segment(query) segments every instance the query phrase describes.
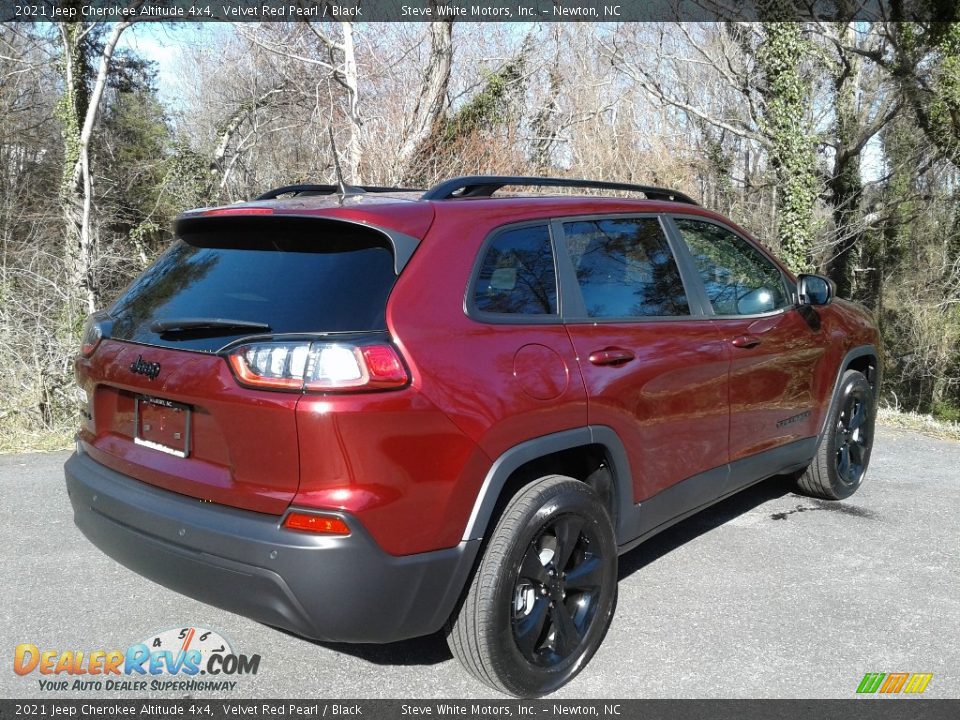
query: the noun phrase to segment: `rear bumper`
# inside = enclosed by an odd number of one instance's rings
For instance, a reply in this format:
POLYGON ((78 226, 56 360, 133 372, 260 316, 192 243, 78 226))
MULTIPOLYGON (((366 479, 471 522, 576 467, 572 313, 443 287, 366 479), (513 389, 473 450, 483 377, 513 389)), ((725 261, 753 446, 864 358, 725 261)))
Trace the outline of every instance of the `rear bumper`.
POLYGON ((73 454, 65 465, 66 482, 77 526, 92 543, 121 564, 162 585, 193 598, 317 640, 352 642, 391 642, 439 631, 453 610, 469 575, 480 541, 464 542, 453 548, 397 558, 382 551, 355 519, 343 515, 353 533, 346 537, 333 537, 281 530, 279 517, 211 504, 154 487, 104 467, 85 454, 73 454))

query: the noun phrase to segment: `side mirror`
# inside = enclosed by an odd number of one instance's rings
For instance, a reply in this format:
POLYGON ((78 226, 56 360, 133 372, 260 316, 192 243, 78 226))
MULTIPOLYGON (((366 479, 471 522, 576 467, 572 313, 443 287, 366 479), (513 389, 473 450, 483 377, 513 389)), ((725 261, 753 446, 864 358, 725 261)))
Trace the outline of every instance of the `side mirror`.
POLYGON ((800 274, 798 278, 797 289, 799 304, 820 306, 829 304, 835 296, 835 286, 828 278, 814 274, 800 274))

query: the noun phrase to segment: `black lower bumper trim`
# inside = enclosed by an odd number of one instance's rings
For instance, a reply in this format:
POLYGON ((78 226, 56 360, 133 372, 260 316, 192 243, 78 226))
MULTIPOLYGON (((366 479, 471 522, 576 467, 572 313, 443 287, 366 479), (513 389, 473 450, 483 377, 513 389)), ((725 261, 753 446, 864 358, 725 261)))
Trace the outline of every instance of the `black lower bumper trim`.
POLYGON ((453 610, 468 578, 480 541, 464 542, 453 548, 398 558, 385 553, 354 518, 343 516, 353 532, 347 537, 318 536, 279 529, 279 518, 204 502, 150 486, 109 469, 83 454, 73 454, 64 467, 76 525, 88 539, 109 556, 143 576, 190 597, 317 640, 351 642, 389 642, 429 634, 440 629, 453 610))

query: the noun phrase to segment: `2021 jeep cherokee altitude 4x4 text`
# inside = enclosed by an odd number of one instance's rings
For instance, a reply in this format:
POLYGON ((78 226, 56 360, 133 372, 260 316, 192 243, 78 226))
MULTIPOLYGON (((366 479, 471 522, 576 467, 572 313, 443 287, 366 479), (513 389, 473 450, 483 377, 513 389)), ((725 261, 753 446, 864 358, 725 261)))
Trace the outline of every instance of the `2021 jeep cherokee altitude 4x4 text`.
POLYGON ((353 642, 388 642, 445 630, 453 652, 476 678, 508 694, 540 695, 562 686, 585 666, 602 641, 615 609, 618 555, 697 510, 774 474, 797 473, 802 491, 837 501, 857 491, 869 461, 879 374, 877 331, 864 309, 834 297, 831 283, 816 275, 793 276, 740 228, 677 192, 659 188, 545 178, 469 177, 447 181, 424 193, 324 186, 283 187, 247 204, 188 212, 176 221, 176 241, 107 311, 90 317, 75 370, 89 406, 65 475, 77 526, 100 549, 141 575, 200 600, 312 638, 353 642), (504 186, 604 187, 641 192, 646 198, 493 195, 504 186))

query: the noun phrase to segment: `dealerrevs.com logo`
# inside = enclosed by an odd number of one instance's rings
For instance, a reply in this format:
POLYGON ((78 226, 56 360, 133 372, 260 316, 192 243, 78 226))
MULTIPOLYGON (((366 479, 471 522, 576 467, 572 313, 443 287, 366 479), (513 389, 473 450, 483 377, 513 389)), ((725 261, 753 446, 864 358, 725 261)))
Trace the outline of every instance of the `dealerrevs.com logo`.
POLYGON ((197 627, 182 627, 156 633, 124 650, 43 649, 32 643, 22 643, 15 647, 13 669, 18 676, 36 677, 40 691, 110 691, 133 692, 156 691, 233 691, 239 683, 234 677, 257 674, 261 658, 259 654, 249 655, 235 653, 231 643, 215 631, 197 627))

